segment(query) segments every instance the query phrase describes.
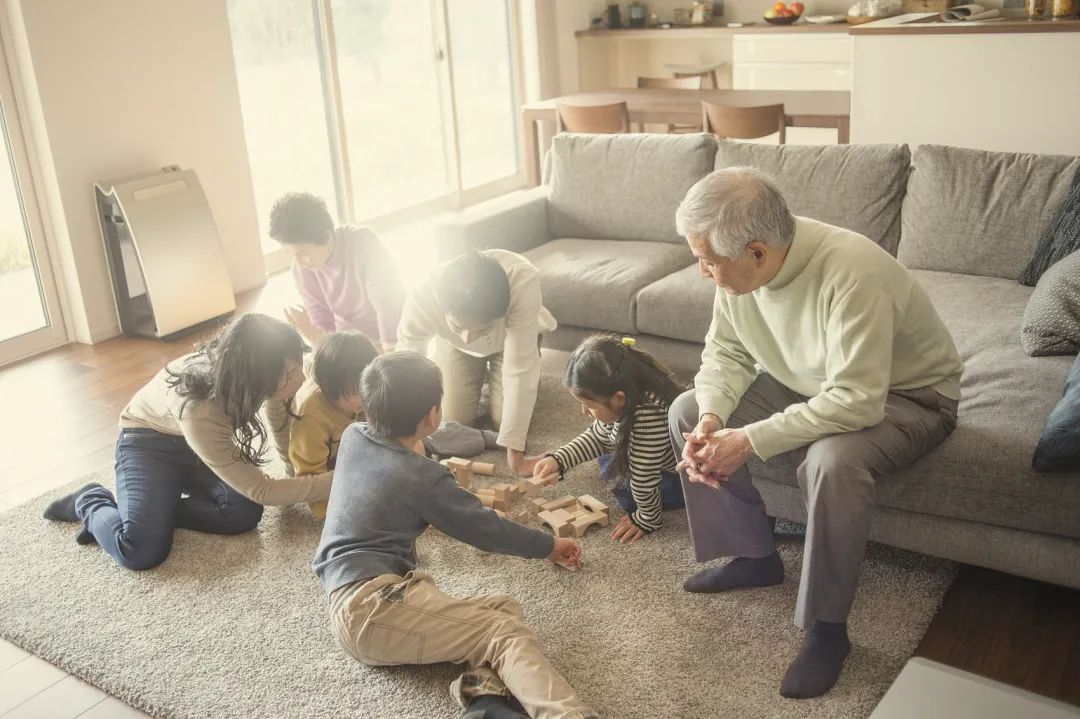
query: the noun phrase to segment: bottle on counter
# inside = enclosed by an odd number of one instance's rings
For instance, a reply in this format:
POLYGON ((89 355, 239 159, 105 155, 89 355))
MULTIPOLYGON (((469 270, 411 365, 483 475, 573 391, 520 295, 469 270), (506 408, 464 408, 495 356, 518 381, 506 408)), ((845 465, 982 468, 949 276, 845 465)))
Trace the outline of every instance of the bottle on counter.
POLYGON ((1046 0, 1025 0, 1025 12, 1028 18, 1040 18, 1044 16, 1046 9, 1046 0))
POLYGON ((609 29, 622 29, 622 24, 620 8, 618 4, 608 4, 605 15, 609 29))

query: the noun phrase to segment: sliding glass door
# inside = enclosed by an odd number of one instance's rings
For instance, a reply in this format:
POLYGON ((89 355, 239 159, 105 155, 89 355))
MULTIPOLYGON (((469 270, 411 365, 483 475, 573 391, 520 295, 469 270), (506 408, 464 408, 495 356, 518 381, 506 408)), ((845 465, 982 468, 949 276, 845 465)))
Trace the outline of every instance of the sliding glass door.
POLYGON ((516 31, 516 0, 228 0, 247 139, 259 214, 264 233, 272 200, 287 191, 309 191, 323 196, 342 222, 375 223, 385 229, 481 200, 523 185, 517 141, 518 74, 516 31))
MULTIPOLYGON (((303 190, 324 196, 330 205, 334 206, 335 187, 331 146, 328 140, 323 84, 316 17, 311 0, 229 0, 228 7, 236 70, 256 206, 262 228, 266 225, 272 205, 278 197, 290 191, 303 190)), ((262 237, 264 253, 274 252, 277 248, 264 230, 262 237)))
POLYGON ((0 243, 0 365, 34 354, 66 342, 67 336, 60 313, 58 297, 31 182, 28 158, 17 115, 13 88, 4 55, 0 51, 0 165, 0 243))

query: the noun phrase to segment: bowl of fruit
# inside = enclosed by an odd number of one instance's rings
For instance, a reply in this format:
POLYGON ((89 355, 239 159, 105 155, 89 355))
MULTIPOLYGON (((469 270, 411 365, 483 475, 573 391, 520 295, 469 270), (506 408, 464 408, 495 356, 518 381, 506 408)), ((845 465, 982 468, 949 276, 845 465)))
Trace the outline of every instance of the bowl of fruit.
POLYGON ((783 2, 777 1, 776 4, 764 13, 764 20, 770 24, 779 25, 789 25, 794 23, 799 20, 803 13, 805 8, 803 3, 796 1, 788 5, 783 2))

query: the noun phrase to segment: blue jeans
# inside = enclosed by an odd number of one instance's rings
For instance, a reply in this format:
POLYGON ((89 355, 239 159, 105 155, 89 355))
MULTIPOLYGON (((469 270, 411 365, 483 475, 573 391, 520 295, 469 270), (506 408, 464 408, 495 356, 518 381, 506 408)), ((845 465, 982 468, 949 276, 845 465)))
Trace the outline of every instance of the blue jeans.
MULTIPOLYGON (((673 472, 662 471, 660 485, 662 507, 663 511, 685 508, 685 503, 681 481, 679 475, 673 472)), ((637 506, 628 487, 617 485, 611 489, 617 503, 626 513, 636 512, 637 506)), ((608 482, 614 482, 612 463, 614 459, 612 454, 605 454, 598 458, 601 475, 608 482)))
POLYGON ((248 499, 226 484, 198 458, 182 436, 167 435, 150 429, 122 429, 117 441, 115 454, 116 498, 107 488, 93 489, 82 494, 76 500, 76 513, 86 530, 119 565, 132 570, 149 569, 162 563, 171 551, 174 529, 181 528, 216 534, 239 534, 255 528, 262 517, 263 507, 248 499))

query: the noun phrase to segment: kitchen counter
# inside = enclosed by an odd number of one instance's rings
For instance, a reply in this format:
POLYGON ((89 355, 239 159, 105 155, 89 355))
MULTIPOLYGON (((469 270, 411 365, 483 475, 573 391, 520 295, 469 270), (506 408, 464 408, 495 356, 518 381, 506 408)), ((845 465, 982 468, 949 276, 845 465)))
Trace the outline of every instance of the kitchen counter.
POLYGON ((849 33, 856 36, 891 35, 913 36, 918 35, 985 34, 995 34, 1012 33, 1017 34, 1038 33, 1080 32, 1080 19, 1075 18, 1058 20, 1048 19, 1012 19, 976 22, 942 22, 932 17, 904 21, 903 16, 899 16, 852 27, 849 33))
POLYGON ((770 25, 763 21, 738 28, 731 28, 720 25, 662 28, 591 29, 575 31, 576 38, 634 39, 646 39, 679 38, 683 39, 747 33, 774 34, 791 33, 795 34, 814 33, 848 33, 849 26, 845 23, 815 24, 804 21, 789 25, 770 25))

